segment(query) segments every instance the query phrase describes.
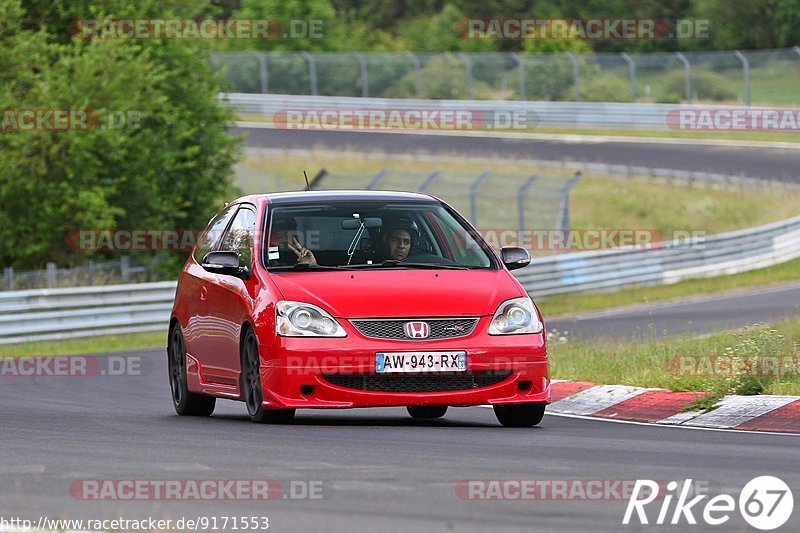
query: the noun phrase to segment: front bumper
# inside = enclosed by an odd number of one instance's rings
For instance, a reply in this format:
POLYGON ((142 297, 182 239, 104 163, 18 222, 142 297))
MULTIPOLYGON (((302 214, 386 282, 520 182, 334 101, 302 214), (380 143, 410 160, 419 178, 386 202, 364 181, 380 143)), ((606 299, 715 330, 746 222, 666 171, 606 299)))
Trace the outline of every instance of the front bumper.
POLYGON ((416 405, 443 405, 460 406, 489 404, 550 403, 550 381, 544 334, 491 336, 486 333, 490 317, 482 317, 471 335, 453 339, 417 341, 372 339, 364 337, 351 324, 340 320, 348 335, 344 338, 304 338, 278 337, 271 347, 261 343, 261 376, 265 408, 345 408, 416 405), (467 359, 467 371, 456 373, 395 374, 388 376, 375 373, 375 354, 379 352, 417 352, 422 351, 465 351, 467 359), (331 376, 368 376, 367 382, 401 380, 408 376, 424 376, 423 380, 411 380, 428 383, 439 378, 475 376, 471 387, 440 391, 442 383, 435 383, 435 391, 403 390, 404 386, 391 386, 392 391, 368 390, 335 384, 330 381, 357 383, 359 379, 331 379, 331 376))

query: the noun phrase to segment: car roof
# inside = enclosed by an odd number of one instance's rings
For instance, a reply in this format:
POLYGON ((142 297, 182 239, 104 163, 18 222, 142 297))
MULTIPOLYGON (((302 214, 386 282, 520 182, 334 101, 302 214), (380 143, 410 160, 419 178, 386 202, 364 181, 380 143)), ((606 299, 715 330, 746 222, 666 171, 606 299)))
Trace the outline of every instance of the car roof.
POLYGON ((234 202, 253 201, 260 198, 265 199, 271 204, 293 204, 307 201, 312 202, 340 201, 344 200, 365 201, 418 201, 436 203, 436 199, 428 195, 418 193, 395 191, 342 190, 330 190, 326 191, 300 191, 272 193, 257 195, 250 195, 238 199, 234 202))

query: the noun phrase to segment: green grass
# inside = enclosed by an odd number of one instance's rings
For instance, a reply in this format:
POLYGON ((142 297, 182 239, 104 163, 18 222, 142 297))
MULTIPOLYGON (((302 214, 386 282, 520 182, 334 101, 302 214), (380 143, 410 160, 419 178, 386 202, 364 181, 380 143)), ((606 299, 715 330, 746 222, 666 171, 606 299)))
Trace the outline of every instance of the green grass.
MULTIPOLYGON (((311 176, 323 168, 333 173, 321 182, 322 188, 363 188, 382 170, 388 168, 393 170, 381 185, 381 189, 416 190, 429 174, 437 170, 444 172, 429 192, 443 198, 465 215, 469 215, 469 187, 483 171, 491 170, 493 174, 478 193, 478 224, 481 229, 518 229, 518 215, 514 194, 530 175, 538 173, 541 177, 529 194, 526 206, 528 227, 540 229, 556 228, 557 199, 538 197, 536 193, 550 181, 560 186, 572 172, 538 167, 523 160, 499 160, 484 164, 470 161, 429 161, 399 160, 376 153, 368 157, 345 153, 338 156, 312 153, 312 155, 278 155, 249 153, 237 176, 239 188, 245 193, 267 192, 279 190, 298 190, 304 187, 302 169, 306 168, 311 176)), ((570 199, 571 227, 575 229, 639 229, 656 230, 668 237, 676 230, 701 231, 713 233, 745 228, 777 221, 800 214, 800 193, 774 189, 701 188, 642 179, 615 178, 588 172, 573 190, 570 199)))
POLYGON ((0 345, 0 357, 68 355, 97 354, 112 352, 116 351, 165 347, 167 336, 166 331, 149 332, 76 338, 56 341, 40 341, 16 344, 0 345))
POLYGON ((776 283, 800 280, 800 258, 778 265, 733 275, 689 280, 670 285, 630 288, 614 292, 596 293, 584 293, 568 295, 558 295, 546 298, 535 298, 538 306, 546 319, 554 316, 587 312, 636 304, 644 304, 694 295, 707 294, 741 288, 762 286, 776 283))
POLYGON ((800 193, 774 189, 745 190, 729 189, 704 189, 639 180, 616 179, 590 174, 579 182, 570 197, 570 227, 575 228, 635 229, 655 229, 668 238, 675 230, 702 231, 708 234, 747 228, 789 218, 800 213, 800 193))
POLYGON ((796 364, 791 372, 778 376, 762 372, 749 372, 743 361, 765 364, 777 357, 800 359, 800 319, 794 319, 771 326, 756 326, 735 331, 718 333, 704 338, 683 337, 673 340, 660 340, 655 332, 649 339, 628 341, 594 340, 590 343, 574 342, 561 336, 559 332, 551 331, 549 349, 553 378, 592 382, 602 384, 616 384, 667 389, 674 391, 697 391, 709 393, 710 398, 695 406, 703 407, 725 394, 763 394, 800 395, 800 369, 796 364), (682 371, 678 357, 691 357, 698 362, 698 369, 712 357, 726 357, 716 361, 731 362, 732 371, 695 373, 689 370, 682 371))

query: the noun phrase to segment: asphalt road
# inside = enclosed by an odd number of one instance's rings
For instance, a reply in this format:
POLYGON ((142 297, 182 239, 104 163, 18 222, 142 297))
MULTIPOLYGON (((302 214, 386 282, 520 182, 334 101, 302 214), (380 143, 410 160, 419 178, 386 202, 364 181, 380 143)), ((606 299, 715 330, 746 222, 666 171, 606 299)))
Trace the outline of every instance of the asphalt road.
MULTIPOLYGON (((269 516, 271 531, 548 531, 689 530, 688 526, 621 527, 627 500, 475 501, 460 499, 455 489, 459 480, 629 480, 644 478, 663 481, 693 479, 706 486, 711 496, 727 492, 736 498, 746 482, 759 475, 777 475, 795 489, 795 500, 800 501, 800 449, 794 436, 687 430, 548 416, 537 429, 501 429, 489 408, 457 408, 438 421, 411 421, 403 409, 300 412, 294 426, 258 426, 248 422, 242 403, 219 401, 216 415, 208 419, 178 418, 171 407, 163 350, 125 354, 130 358, 142 358, 142 375, 78 377, 0 378, 1 425, 0 442, 0 518, 173 518, 269 516), (69 494, 72 483, 87 479, 271 479, 286 487, 321 482, 323 498, 258 502, 232 500, 213 502, 149 500, 136 502, 80 501, 69 494)), ((800 152, 676 145, 585 144, 404 135, 248 130, 249 145, 308 148, 321 143, 330 148, 376 149, 460 153, 627 163, 795 179, 800 152)), ((698 331, 781 318, 787 308, 797 312, 798 288, 791 291, 682 304, 658 309, 651 315, 640 310, 613 317, 587 317, 567 326, 578 335, 627 334, 642 329, 655 317, 655 331, 698 331)), ((742 518, 736 513, 719 531, 750 531, 742 518)), ((800 530, 800 512, 796 512, 784 530, 800 530)), ((657 507, 648 515, 655 520, 657 507)))
POLYGON ((683 144, 561 141, 448 135, 444 134, 426 135, 375 131, 371 132, 288 130, 261 128, 233 128, 232 133, 245 135, 247 146, 270 148, 324 148, 336 150, 366 151, 377 150, 398 154, 407 153, 440 153, 452 155, 495 156, 551 160, 566 160, 620 164, 710 172, 793 181, 800 179, 800 150, 701 145, 688 140, 683 144))
MULTIPOLYGON (((481 501, 459 499, 455 489, 458 480, 525 479, 550 480, 631 480, 643 477, 662 481, 692 479, 705 483, 711 496, 725 492, 737 497, 745 483, 758 475, 777 475, 796 490, 800 487, 800 441, 793 436, 688 430, 546 416, 540 428, 506 429, 497 425, 490 408, 455 408, 441 421, 420 422, 409 419, 402 408, 300 413, 292 426, 260 426, 250 423, 240 402, 219 401, 217 414, 208 419, 179 418, 172 411, 162 350, 126 354, 144 359, 142 375, 118 377, 1 378, 2 428, 0 451, 0 517, 135 518, 269 516, 271 531, 547 531, 665 530, 669 527, 620 527, 627 500, 481 501), (297 501, 278 499, 270 502, 80 501, 70 496, 70 483, 84 479, 273 479, 287 487, 291 481, 323 481, 323 499, 297 501)), ((720 531, 748 531, 742 518, 736 513, 720 531)), ((800 513, 796 512, 785 530, 799 530, 800 513)), ((690 529, 685 524, 669 531, 690 529)), ((648 515, 654 521, 658 508, 648 515)))
POLYGON ((698 335, 726 329, 733 329, 760 323, 773 323, 800 315, 800 285, 793 284, 750 292, 737 291, 725 294, 699 296, 677 302, 657 302, 647 305, 639 305, 626 309, 590 313, 570 318, 549 320, 545 317, 548 328, 568 333, 570 338, 589 340, 603 337, 620 339, 653 336, 658 337, 688 334, 698 335))

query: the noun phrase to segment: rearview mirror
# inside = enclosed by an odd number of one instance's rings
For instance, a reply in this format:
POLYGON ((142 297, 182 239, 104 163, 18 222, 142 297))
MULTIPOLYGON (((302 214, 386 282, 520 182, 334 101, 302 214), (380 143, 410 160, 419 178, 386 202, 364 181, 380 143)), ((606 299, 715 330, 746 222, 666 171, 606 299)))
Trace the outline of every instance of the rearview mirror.
POLYGON ((531 261, 531 256, 525 248, 517 247, 505 247, 501 249, 501 258, 504 265, 510 270, 522 268, 528 266, 531 261))
POLYGON ((383 223, 381 218, 375 217, 368 217, 364 218, 356 218, 346 219, 342 220, 341 229, 346 230, 357 230, 361 226, 361 222, 363 221, 365 228, 378 228, 382 227, 383 223))
POLYGON ((245 279, 249 278, 248 268, 240 266, 239 258, 237 252, 227 251, 212 251, 205 255, 201 265, 204 269, 209 272, 238 277, 245 279))

